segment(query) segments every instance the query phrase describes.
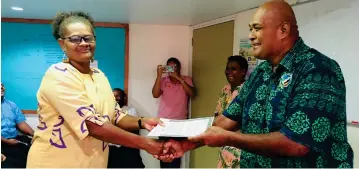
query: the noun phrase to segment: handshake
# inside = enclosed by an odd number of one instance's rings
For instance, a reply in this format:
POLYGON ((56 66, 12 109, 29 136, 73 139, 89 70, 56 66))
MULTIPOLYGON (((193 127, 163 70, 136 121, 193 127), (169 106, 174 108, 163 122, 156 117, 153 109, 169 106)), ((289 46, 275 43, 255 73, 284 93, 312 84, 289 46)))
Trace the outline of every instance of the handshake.
POLYGON ((149 139, 152 141, 148 141, 147 147, 142 148, 147 151, 149 153, 153 155, 153 157, 164 162, 170 162, 177 158, 182 157, 185 152, 196 147, 197 144, 192 142, 187 139, 188 140, 182 140, 180 141, 172 139, 166 140, 159 140, 149 139))
POLYGON ((192 137, 188 137, 187 139, 180 140, 169 139, 165 141, 163 140, 156 140, 148 138, 147 147, 141 148, 153 155, 153 157, 164 162, 170 162, 177 158, 182 157, 184 153, 193 149, 206 145, 212 147, 220 147, 228 145, 228 139, 231 135, 231 132, 216 126, 210 126, 204 133, 197 136, 192 137))
MULTIPOLYGON (((220 147, 229 145, 229 141, 228 139, 233 134, 229 131, 216 126, 210 126, 204 133, 191 137, 181 140, 168 139, 164 140, 158 140, 147 138, 138 146, 142 149, 153 155, 156 158, 164 162, 170 162, 177 158, 182 157, 184 153, 190 150, 206 145, 212 147, 220 147)), ((150 131, 155 128, 156 125, 164 126, 164 123, 160 119, 156 118, 143 118, 143 127, 150 131)))

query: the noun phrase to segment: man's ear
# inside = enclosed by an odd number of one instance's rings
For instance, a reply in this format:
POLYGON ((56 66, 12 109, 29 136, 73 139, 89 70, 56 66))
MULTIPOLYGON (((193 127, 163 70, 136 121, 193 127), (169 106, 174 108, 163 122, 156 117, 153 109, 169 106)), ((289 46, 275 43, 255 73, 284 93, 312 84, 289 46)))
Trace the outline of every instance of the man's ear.
POLYGON ((283 39, 287 37, 288 36, 289 36, 291 29, 291 27, 289 23, 285 22, 280 26, 279 35, 280 39, 283 39))

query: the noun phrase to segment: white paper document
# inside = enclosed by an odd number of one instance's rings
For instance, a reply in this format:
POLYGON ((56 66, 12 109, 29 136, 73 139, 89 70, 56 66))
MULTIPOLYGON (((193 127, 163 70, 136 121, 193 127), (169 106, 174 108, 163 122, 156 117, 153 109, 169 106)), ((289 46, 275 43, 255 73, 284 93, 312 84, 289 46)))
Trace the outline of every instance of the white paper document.
POLYGON ((210 125, 211 127, 213 122, 214 118, 215 117, 208 117, 204 118, 199 118, 184 120, 180 120, 162 119, 161 117, 161 120, 164 124, 164 126, 157 125, 154 129, 151 130, 147 136, 150 137, 187 137, 196 136, 201 134, 205 132, 210 125))

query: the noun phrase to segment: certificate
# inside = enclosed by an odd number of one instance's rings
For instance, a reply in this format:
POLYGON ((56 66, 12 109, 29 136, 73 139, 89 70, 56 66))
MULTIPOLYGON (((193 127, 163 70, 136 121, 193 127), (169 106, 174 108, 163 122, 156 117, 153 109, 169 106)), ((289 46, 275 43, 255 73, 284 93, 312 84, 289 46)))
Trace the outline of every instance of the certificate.
POLYGON ((147 136, 150 137, 178 137, 185 138, 199 135, 203 133, 207 130, 208 127, 212 126, 213 121, 215 117, 206 117, 204 118, 198 118, 183 120, 177 120, 167 119, 161 118, 161 120, 164 124, 164 126, 157 125, 156 127, 151 130, 147 136))

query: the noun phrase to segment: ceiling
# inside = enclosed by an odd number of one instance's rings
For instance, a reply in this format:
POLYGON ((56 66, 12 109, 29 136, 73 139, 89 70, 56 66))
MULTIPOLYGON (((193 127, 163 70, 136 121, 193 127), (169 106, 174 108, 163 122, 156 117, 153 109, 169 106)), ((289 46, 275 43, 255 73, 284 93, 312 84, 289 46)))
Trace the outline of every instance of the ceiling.
POLYGON ((58 11, 64 11, 79 10, 89 12, 97 22, 115 22, 137 24, 161 24, 184 25, 194 25, 226 16, 256 7, 267 0, 1 0, 1 16, 11 18, 51 19, 55 16, 58 11), (23 8, 23 11, 15 11, 10 8, 15 6, 23 8))

